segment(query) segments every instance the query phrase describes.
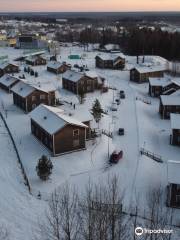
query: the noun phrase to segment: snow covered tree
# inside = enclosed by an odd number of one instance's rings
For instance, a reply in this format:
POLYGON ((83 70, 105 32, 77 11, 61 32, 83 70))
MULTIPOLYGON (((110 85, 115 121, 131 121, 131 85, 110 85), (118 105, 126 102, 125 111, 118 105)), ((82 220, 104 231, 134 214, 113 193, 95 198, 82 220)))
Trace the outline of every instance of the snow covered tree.
POLYGON ((40 178, 40 179, 45 181, 45 180, 49 179, 50 174, 51 175, 53 167, 53 165, 50 159, 46 158, 48 157, 44 155, 43 154, 41 158, 40 158, 36 167, 36 170, 37 174, 40 178))
POLYGON ((103 110, 100 103, 98 99, 97 98, 93 104, 91 111, 91 113, 93 116, 96 122, 99 124, 100 121, 102 116, 103 110))

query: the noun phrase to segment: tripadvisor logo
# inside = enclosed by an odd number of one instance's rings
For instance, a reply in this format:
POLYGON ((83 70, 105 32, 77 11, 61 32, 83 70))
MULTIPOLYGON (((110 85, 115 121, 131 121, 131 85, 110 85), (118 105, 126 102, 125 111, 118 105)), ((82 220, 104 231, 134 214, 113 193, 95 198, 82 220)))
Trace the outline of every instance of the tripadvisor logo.
POLYGON ((140 227, 136 227, 135 229, 135 233, 137 236, 141 236, 143 234, 172 234, 173 232, 173 230, 161 229, 153 229, 153 230, 140 227))
POLYGON ((143 228, 139 227, 136 227, 135 230, 135 234, 138 236, 140 236, 144 233, 143 228))

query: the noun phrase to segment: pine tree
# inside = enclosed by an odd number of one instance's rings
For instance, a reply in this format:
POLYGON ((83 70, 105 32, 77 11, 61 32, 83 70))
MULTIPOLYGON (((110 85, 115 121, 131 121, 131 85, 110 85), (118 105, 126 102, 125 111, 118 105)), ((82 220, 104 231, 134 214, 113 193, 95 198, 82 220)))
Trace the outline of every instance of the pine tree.
POLYGON ((52 173, 53 165, 50 159, 47 158, 47 156, 43 155, 42 156, 39 160, 37 165, 36 168, 37 175, 38 175, 40 179, 45 181, 49 179, 49 177, 52 173))
POLYGON ((99 124, 100 121, 102 116, 103 110, 100 103, 98 99, 96 99, 93 105, 91 110, 91 114, 92 114, 96 122, 99 124))

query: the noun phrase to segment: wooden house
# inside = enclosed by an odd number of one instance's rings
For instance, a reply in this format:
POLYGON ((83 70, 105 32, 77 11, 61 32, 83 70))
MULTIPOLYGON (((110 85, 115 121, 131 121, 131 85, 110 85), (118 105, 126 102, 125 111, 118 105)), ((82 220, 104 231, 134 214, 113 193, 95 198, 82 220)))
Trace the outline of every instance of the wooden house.
POLYGON ((51 107, 42 104, 39 106, 30 113, 31 119, 31 131, 34 136, 44 145, 49 149, 53 156, 55 156, 63 154, 86 149, 86 130, 87 126, 78 120, 64 114, 59 108, 51 107))
POLYGON ((77 72, 70 70, 68 70, 63 74, 62 81, 63 88, 74 93, 78 95, 81 92, 85 93, 92 92, 98 87, 98 82, 97 78, 90 77, 83 73, 77 72))
POLYGON ((12 76, 8 74, 6 74, 0 78, 0 88, 1 88, 6 91, 10 93, 11 92, 11 88, 20 81, 20 79, 16 77, 12 76))
POLYGON ((175 161, 171 160, 171 162, 169 159, 167 166, 168 178, 167 195, 167 205, 170 207, 176 208, 180 208, 180 174, 180 161, 175 161))
POLYGON ((35 108, 42 103, 48 105, 52 106, 55 105, 55 88, 50 83, 48 84, 41 84, 33 85, 23 81, 21 81, 15 85, 11 90, 13 93, 13 101, 15 105, 19 107, 26 112, 26 113, 31 111, 35 108))
POLYGON ((173 78, 168 82, 170 83, 165 84, 163 87, 163 95, 170 95, 180 89, 180 79, 178 78, 173 78))
POLYGON ((1 77, 5 74, 9 74, 18 73, 19 71, 19 67, 17 65, 10 63, 6 62, 1 64, 0 65, 0 77, 1 77))
POLYGON ((125 65, 125 59, 124 55, 122 56, 106 54, 102 54, 104 55, 97 55, 95 59, 96 63, 96 67, 98 68, 107 69, 120 69, 120 70, 124 69, 125 65))
POLYGON ((66 62, 62 63, 55 61, 50 61, 49 63, 48 61, 47 70, 47 71, 57 74, 61 74, 65 72, 70 69, 71 69, 71 65, 64 63, 66 62))
POLYGON ((148 66, 150 67, 144 66, 143 65, 134 68, 130 70, 130 81, 136 82, 139 83, 148 82, 149 78, 151 77, 162 78, 164 76, 165 68, 166 67, 160 66, 148 66))
POLYGON ((170 118, 170 114, 173 113, 180 113, 180 96, 173 96, 161 95, 160 97, 159 112, 161 116, 162 119, 168 119, 170 118))
POLYGON ((174 145, 180 146, 180 114, 170 114, 171 128, 171 132, 172 130, 170 137, 170 142, 173 146, 174 145))
POLYGON ((154 78, 150 77, 149 80, 149 90, 148 92, 151 97, 160 97, 158 96, 163 95, 164 88, 168 85, 172 83, 171 82, 169 79, 165 78, 154 78))
POLYGON ((46 65, 46 61, 47 62, 45 58, 41 56, 30 56, 26 58, 26 64, 32 65, 33 66, 46 65))

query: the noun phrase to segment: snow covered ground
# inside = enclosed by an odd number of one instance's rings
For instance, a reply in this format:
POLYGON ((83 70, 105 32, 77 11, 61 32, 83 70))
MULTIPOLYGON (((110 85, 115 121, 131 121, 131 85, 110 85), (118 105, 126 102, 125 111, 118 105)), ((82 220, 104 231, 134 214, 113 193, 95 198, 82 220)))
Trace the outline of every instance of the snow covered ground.
MULTIPOLYGON (((27 232, 28 239, 31 239, 30 230, 36 219, 36 215, 41 213, 44 208, 45 202, 37 200, 36 197, 40 190, 42 198, 46 200, 52 191, 58 186, 67 181, 77 185, 82 190, 91 177, 94 181, 102 181, 110 175, 116 174, 119 176, 121 185, 120 189, 125 190, 124 205, 127 209, 135 200, 136 193, 140 193, 140 201, 144 202, 145 197, 150 187, 155 187, 161 185, 164 189, 167 185, 167 160, 175 160, 180 161, 180 148, 169 145, 170 125, 170 120, 161 120, 158 111, 159 99, 151 99, 151 105, 144 103, 141 99, 149 99, 148 94, 148 84, 137 85, 129 82, 129 71, 103 70, 95 69, 95 60, 96 52, 83 52, 81 48, 74 47, 72 48, 61 48, 59 60, 73 64, 80 64, 87 65, 90 70, 95 71, 100 75, 106 79, 107 84, 117 89, 102 94, 98 91, 86 95, 86 100, 84 104, 80 105, 76 96, 62 89, 62 78, 46 71, 46 66, 34 67, 39 73, 39 77, 35 79, 26 74, 26 78, 33 82, 51 82, 57 89, 57 95, 61 100, 65 100, 76 104, 75 111, 69 103, 62 106, 66 113, 70 113, 80 119, 89 113, 95 99, 98 98, 104 110, 108 110, 108 114, 104 115, 100 123, 100 128, 107 131, 111 130, 113 133, 113 139, 103 135, 95 141, 87 141, 87 150, 57 157, 51 157, 49 152, 30 134, 30 117, 15 106, 13 104, 12 94, 8 94, 0 89, 0 108, 4 115, 13 135, 28 177, 31 185, 34 197, 28 195, 28 193, 23 184, 20 171, 18 167, 15 153, 11 144, 4 125, 0 121, 0 150, 1 154, 0 157, 1 165, 0 174, 1 186, 3 195, 0 199, 0 213, 4 222, 11 225, 16 231, 18 240, 27 232), (54 165, 53 172, 51 179, 46 182, 42 182, 37 175, 35 169, 38 160, 42 154, 48 155, 51 159, 54 165), (123 158, 117 165, 107 168, 108 156, 108 144, 110 154, 114 149, 123 150, 124 154, 123 158), (141 147, 162 156, 164 163, 158 163, 149 158, 140 155, 139 151, 141 147), (122 99, 117 112, 111 112, 110 107, 119 90, 124 90, 126 95, 126 99, 122 99), (68 54, 81 54, 85 60, 68 60, 68 54), (117 130, 121 127, 125 129, 125 136, 119 136, 117 130), (11 216, 15 216, 12 221, 11 216)), ((23 52, 9 48, 0 50, 0 55, 7 55, 12 60, 23 52)), ((166 64, 165 60, 158 57, 146 56, 146 62, 151 61, 162 64, 166 64)), ((128 69, 135 63, 137 58, 128 56, 128 69)), ((180 221, 179 212, 180 211, 176 210, 177 221, 180 221)), ((95 123, 92 124, 97 127, 95 123)))

